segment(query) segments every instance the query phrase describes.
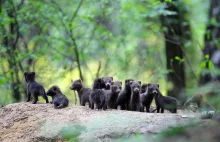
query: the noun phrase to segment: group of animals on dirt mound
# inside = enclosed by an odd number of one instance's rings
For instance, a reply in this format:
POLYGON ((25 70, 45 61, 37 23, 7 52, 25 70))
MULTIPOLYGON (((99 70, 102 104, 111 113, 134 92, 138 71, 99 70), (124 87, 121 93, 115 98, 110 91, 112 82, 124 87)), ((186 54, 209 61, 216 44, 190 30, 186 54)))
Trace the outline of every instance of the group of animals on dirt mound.
MULTIPOLYGON (((159 89, 159 84, 150 84, 152 83, 144 84, 146 83, 141 84, 141 81, 137 81, 133 79, 126 79, 123 90, 121 81, 113 81, 113 77, 103 77, 101 78, 96 78, 93 83, 93 88, 86 88, 83 83, 80 79, 76 80, 71 80, 72 84, 70 87, 71 90, 77 90, 80 101, 80 105, 85 106, 87 102, 89 104, 89 108, 94 109, 104 109, 102 110, 111 109, 118 109, 119 105, 121 110, 127 110, 145 112, 153 112, 157 111, 157 113, 164 113, 164 110, 168 110, 172 113, 177 113, 177 109, 180 107, 179 102, 175 98, 168 96, 163 96, 159 89), (154 98, 155 99, 156 109, 151 110, 151 104, 154 98)), ((46 93, 43 85, 35 81, 35 72, 25 72, 24 74, 27 85, 27 102, 29 102, 32 96, 34 99, 33 104, 37 103, 39 94, 46 100, 46 103, 49 103, 47 95, 52 97, 52 102, 49 102, 53 104, 55 109, 60 109, 68 106, 69 102, 68 98, 61 92, 60 88, 56 85, 52 86, 46 93)), ((199 108, 201 105, 202 95, 198 95, 193 97, 186 102, 184 106, 188 106, 192 103, 196 103, 199 108)))

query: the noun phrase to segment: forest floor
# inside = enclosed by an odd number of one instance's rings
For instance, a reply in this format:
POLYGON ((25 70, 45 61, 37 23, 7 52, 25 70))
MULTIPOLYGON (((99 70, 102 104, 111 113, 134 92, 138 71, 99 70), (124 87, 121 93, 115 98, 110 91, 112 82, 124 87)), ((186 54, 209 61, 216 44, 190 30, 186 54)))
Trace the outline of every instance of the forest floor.
POLYGON ((101 110, 92 110, 86 107, 80 106, 71 105, 66 108, 57 110, 53 108, 53 104, 33 104, 29 103, 17 103, 8 105, 0 108, 0 141, 6 141, 4 142, 13 141, 55 141, 74 140, 75 139, 81 141, 107 141, 118 140, 122 137, 126 137, 130 135, 135 135, 137 136, 142 134, 149 135, 149 138, 153 137, 159 133, 169 128, 181 125, 185 125, 191 123, 196 124, 204 124, 209 120, 202 120, 199 113, 187 113, 183 111, 179 111, 177 114, 173 114, 166 112, 164 114, 150 113, 133 112, 129 111, 113 110, 109 110, 105 111, 101 110))

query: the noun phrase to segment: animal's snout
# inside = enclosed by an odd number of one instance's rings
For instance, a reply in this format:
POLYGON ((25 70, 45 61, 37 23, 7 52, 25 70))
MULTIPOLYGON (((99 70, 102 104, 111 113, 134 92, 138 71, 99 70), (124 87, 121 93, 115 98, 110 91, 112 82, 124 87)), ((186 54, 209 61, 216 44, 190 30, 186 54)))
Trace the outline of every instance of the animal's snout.
POLYGON ((50 96, 50 92, 49 89, 46 93, 46 95, 50 96))
POLYGON ((139 88, 135 88, 134 91, 135 92, 139 92, 139 88))
POLYGON ((116 93, 118 93, 122 90, 118 89, 117 88, 116 93))
POLYGON ((152 91, 153 94, 157 94, 157 91, 155 90, 152 91))
POLYGON ((75 88, 72 86, 70 86, 70 89, 73 90, 75 88))
POLYGON ((110 88, 110 83, 106 83, 106 88, 110 88))

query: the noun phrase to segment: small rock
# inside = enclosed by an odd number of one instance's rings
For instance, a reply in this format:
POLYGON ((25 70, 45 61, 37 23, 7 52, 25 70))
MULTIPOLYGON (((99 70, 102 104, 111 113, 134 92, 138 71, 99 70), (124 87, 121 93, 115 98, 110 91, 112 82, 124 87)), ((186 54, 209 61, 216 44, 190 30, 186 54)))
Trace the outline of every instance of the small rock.
POLYGON ((216 112, 214 111, 203 111, 201 115, 201 119, 210 119, 214 116, 216 112))

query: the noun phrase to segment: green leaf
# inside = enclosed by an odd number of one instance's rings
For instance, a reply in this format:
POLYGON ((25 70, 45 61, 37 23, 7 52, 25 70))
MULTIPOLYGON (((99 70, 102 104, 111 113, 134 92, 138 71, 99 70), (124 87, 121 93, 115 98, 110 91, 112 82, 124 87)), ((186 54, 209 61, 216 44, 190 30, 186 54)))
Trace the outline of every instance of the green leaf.
POLYGON ((206 66, 206 61, 203 61, 200 65, 201 68, 205 68, 206 66))
POLYGON ((214 26, 215 26, 217 22, 215 17, 213 17, 212 19, 211 17, 211 21, 210 24, 214 26))
POLYGON ((173 73, 174 71, 175 70, 169 69, 168 68, 168 72, 173 73))
POLYGON ((214 70, 214 65, 212 61, 209 61, 208 63, 209 69, 210 71, 214 70))
POLYGON ((58 55, 56 55, 55 58, 55 60, 60 60, 62 58, 58 55))
POLYGON ((181 58, 177 56, 175 56, 175 60, 181 60, 181 58))
POLYGON ((165 0, 165 2, 172 2, 172 0, 165 0))
POLYGON ((210 31, 208 29, 206 33, 206 37, 209 41, 211 38, 210 31))
POLYGON ((204 58, 209 59, 209 55, 208 54, 204 56, 206 57, 204 58))
POLYGON ((184 58, 180 60, 180 62, 184 62, 186 60, 184 58))

